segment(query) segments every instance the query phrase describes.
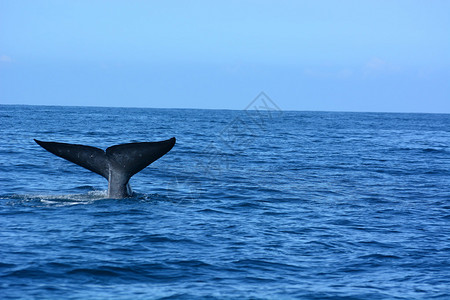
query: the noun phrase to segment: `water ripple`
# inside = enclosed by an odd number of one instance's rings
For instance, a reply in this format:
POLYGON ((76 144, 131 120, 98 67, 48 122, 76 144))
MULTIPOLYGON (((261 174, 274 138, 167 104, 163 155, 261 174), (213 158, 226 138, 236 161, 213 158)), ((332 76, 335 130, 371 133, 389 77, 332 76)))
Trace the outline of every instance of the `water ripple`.
POLYGON ((226 111, 0 106, 2 114, 15 117, 3 118, 0 149, 0 293, 3 299, 244 299, 450 299, 447 279, 450 275, 449 241, 445 229, 449 226, 450 147, 449 115, 283 112, 283 116, 255 124, 245 111, 226 111), (32 138, 81 143, 105 148, 115 143, 164 139, 169 135, 177 137, 177 144, 171 152, 132 178, 133 196, 127 199, 107 199, 107 183, 103 178, 48 154, 34 144, 32 138), (247 126, 226 130, 233 120, 249 121, 247 126))

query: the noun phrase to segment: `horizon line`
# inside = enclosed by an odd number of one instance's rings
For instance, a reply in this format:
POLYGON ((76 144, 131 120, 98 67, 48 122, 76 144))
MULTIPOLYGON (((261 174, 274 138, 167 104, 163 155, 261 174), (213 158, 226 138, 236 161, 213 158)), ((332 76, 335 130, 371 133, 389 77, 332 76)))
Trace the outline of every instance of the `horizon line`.
MULTIPOLYGON (((28 104, 6 103, 0 103, 0 106, 35 106, 50 107, 87 108, 106 108, 129 109, 147 109, 176 110, 207 110, 230 111, 259 111, 256 109, 244 109, 222 108, 200 108, 178 107, 155 107, 133 106, 114 106, 92 105, 76 105, 54 104, 28 104)), ((364 111, 336 110, 311 110, 285 109, 281 109, 280 112, 312 112, 335 113, 363 113, 386 114, 442 114, 446 115, 450 114, 450 112, 418 112, 396 111, 364 111)), ((265 110, 270 111, 266 109, 265 110)))

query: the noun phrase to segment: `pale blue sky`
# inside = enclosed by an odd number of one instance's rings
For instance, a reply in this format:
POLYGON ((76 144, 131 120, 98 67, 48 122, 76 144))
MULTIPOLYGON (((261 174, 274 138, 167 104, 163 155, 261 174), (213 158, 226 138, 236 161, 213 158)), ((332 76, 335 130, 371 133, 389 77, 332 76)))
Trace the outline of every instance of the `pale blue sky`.
POLYGON ((363 1, 164 1, 40 1, 0 0, 0 103, 19 104, 125 106, 183 108, 217 108, 242 109, 263 90, 282 110, 299 110, 423 112, 450 112, 450 1, 425 0, 421 1, 363 1))

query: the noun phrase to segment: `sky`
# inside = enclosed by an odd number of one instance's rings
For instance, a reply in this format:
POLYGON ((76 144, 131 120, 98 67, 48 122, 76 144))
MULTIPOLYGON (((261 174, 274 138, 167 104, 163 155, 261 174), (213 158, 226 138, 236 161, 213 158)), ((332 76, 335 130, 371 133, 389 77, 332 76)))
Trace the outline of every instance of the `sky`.
POLYGON ((179 108, 243 109, 262 91, 283 110, 405 112, 450 113, 450 1, 442 0, 386 0, 249 1, 148 1, 80 0, 74 1, 0 0, 0 104, 12 104, 179 108))

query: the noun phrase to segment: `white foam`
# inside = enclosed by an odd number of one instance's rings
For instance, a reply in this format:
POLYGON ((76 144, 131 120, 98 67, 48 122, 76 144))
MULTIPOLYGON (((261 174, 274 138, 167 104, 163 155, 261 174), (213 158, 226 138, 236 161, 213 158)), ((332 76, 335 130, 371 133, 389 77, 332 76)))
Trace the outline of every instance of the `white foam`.
POLYGON ((29 195, 13 195, 8 199, 15 200, 19 200, 19 202, 30 204, 34 203, 35 206, 37 202, 45 205, 52 206, 63 206, 82 205, 89 204, 95 201, 105 199, 107 198, 107 190, 96 190, 94 191, 90 191, 85 194, 77 194, 55 195, 47 195, 43 194, 29 195))

